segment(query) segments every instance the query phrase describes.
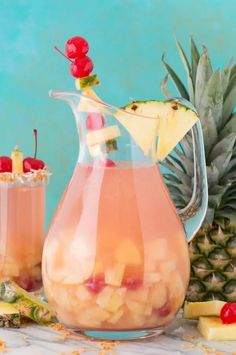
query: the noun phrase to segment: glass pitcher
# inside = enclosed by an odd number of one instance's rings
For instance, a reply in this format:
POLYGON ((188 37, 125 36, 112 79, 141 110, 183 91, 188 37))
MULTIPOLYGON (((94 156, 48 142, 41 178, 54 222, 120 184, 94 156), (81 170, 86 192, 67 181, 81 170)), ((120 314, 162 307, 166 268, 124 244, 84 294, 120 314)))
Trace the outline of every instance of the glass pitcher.
MULTIPOLYGON (((136 125, 137 120, 143 120, 146 127, 156 126, 153 118, 135 115, 81 94, 62 92, 51 92, 51 97, 64 100, 71 106, 75 117, 80 140, 79 157, 74 172, 53 218, 45 244, 43 255, 43 281, 48 301, 57 313, 58 319, 69 328, 94 338, 107 339, 128 339, 141 338, 162 333, 164 329, 174 318, 183 303, 189 279, 190 267, 187 243, 200 226, 205 215, 207 203, 207 186, 204 149, 201 127, 199 120, 192 129, 192 135, 194 162, 194 186, 192 198, 186 208, 177 213, 153 153, 157 142, 150 130, 150 141, 151 149, 144 151, 118 118, 118 114, 128 118, 131 125, 136 125)), ((174 99, 184 105, 189 105, 186 101, 174 99)))

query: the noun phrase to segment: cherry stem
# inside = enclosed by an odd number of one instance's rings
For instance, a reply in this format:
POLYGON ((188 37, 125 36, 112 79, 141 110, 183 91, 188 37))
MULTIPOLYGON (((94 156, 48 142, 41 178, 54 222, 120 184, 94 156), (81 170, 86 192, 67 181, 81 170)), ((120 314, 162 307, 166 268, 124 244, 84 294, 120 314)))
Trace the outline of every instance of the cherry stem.
POLYGON ((34 129, 33 132, 34 132, 35 142, 35 148, 34 159, 36 159, 37 154, 38 140, 37 133, 37 129, 34 129))
POLYGON ((65 55, 60 49, 55 46, 54 45, 54 49, 64 57, 68 60, 73 63, 73 60, 72 60, 65 55))

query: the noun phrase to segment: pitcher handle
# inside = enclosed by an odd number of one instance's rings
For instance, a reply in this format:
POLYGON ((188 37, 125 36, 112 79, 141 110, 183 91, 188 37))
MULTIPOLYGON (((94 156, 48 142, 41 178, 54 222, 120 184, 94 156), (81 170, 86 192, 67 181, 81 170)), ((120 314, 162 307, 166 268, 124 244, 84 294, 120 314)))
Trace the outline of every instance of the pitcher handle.
MULTIPOLYGON (((207 176, 204 145, 203 134, 200 119, 195 124, 191 130, 192 137, 193 153, 193 169, 194 173, 193 192, 190 200, 188 204, 183 208, 178 211, 180 217, 184 225, 186 233, 187 241, 190 242, 201 226, 203 221, 206 214, 208 203, 208 191, 207 176)), ((183 99, 179 99, 174 98, 174 99, 168 101, 176 101, 196 112, 195 108, 187 100, 183 99)))

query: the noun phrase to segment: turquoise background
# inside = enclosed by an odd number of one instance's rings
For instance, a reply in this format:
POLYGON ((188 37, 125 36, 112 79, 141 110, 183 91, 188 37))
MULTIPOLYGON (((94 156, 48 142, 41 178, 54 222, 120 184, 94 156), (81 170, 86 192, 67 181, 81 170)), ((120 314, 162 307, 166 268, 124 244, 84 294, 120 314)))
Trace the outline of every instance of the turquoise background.
POLYGON ((166 52, 167 61, 174 66, 180 73, 184 74, 174 43, 174 33, 183 44, 184 48, 188 48, 188 36, 192 34, 198 44, 206 44, 216 66, 225 65, 228 59, 236 53, 235 26, 235 16, 236 4, 235 0, 109 0, 0 0, 0 155, 9 155, 16 142, 26 155, 33 155, 33 128, 39 128, 39 158, 43 158, 54 173, 48 190, 47 221, 49 221, 72 172, 78 154, 78 141, 72 114, 70 110, 64 103, 51 100, 48 96, 49 89, 74 90, 74 81, 69 74, 69 64, 52 49, 55 44, 63 49, 65 41, 71 36, 82 35, 89 41, 91 49, 90 54, 95 64, 95 72, 99 74, 102 84, 98 91, 105 101, 121 106, 132 99, 153 99, 162 98, 159 84, 165 73, 160 60, 162 53, 166 52))

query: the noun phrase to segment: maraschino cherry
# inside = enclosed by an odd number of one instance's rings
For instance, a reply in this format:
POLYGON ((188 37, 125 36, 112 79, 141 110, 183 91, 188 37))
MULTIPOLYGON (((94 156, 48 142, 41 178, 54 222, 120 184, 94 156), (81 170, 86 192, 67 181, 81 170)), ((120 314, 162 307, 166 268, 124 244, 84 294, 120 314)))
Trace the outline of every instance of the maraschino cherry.
POLYGON ((70 67, 70 74, 76 78, 82 78, 87 76, 92 72, 93 68, 93 63, 91 59, 87 56, 85 56, 81 58, 76 58, 70 67))
POLYGON ((66 47, 66 53, 68 54, 65 54, 59 49, 55 46, 55 50, 58 52, 68 60, 71 62, 70 71, 71 75, 76 78, 81 78, 89 76, 93 69, 93 63, 91 59, 86 55, 85 46, 77 46, 75 51, 73 53, 69 51, 69 48, 67 51, 67 44, 66 47))
POLYGON ((105 284, 104 275, 100 275, 102 274, 98 275, 94 275, 88 279, 85 283, 85 285, 90 292, 95 293, 95 294, 100 292, 105 286, 105 284))
POLYGON ((104 116, 99 113, 93 112, 95 113, 89 113, 86 118, 86 128, 89 130, 95 130, 103 128, 105 124, 105 120, 104 116))
POLYGON ((220 317, 223 323, 226 324, 236 323, 236 303, 230 302, 228 302, 223 306, 221 310, 220 317))
POLYGON ((82 37, 76 36, 67 40, 65 47, 66 54, 68 58, 73 59, 80 57, 87 55, 86 54, 89 50, 89 46, 88 42, 82 37))
POLYGON ((12 172, 12 159, 9 157, 5 156, 1 156, 0 159, 0 173, 11 172, 12 172))
POLYGON ((37 133, 37 129, 34 129, 35 147, 35 149, 34 158, 30 157, 25 158, 23 162, 23 169, 25 173, 29 172, 32 170, 37 170, 42 169, 45 167, 45 163, 42 160, 36 159, 37 155, 37 148, 38 144, 37 133))

